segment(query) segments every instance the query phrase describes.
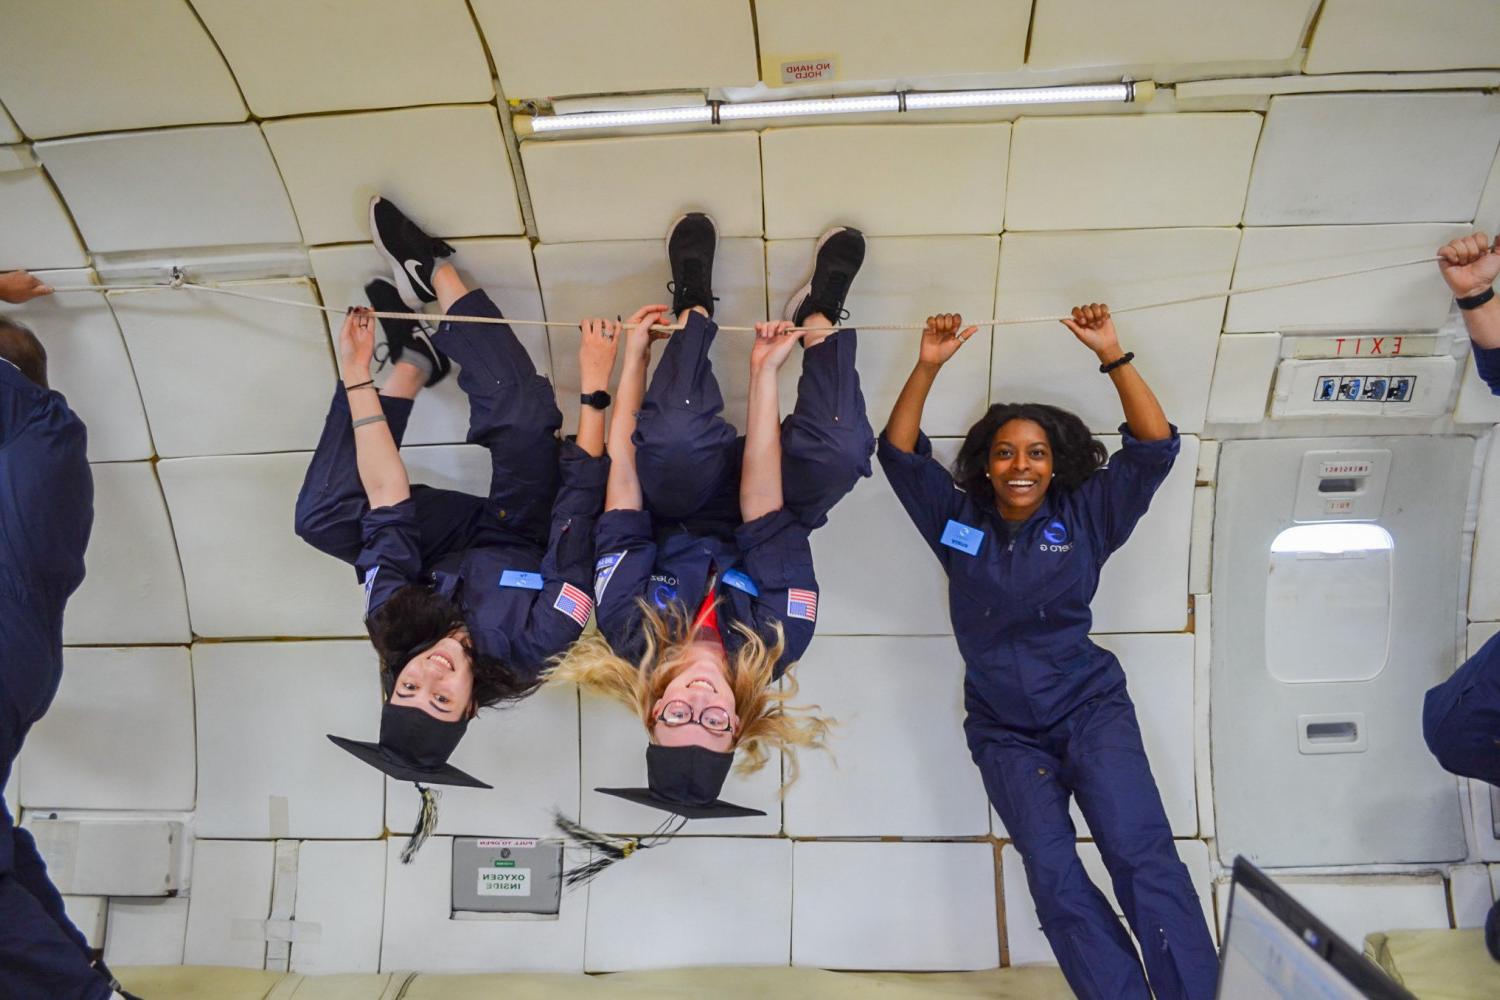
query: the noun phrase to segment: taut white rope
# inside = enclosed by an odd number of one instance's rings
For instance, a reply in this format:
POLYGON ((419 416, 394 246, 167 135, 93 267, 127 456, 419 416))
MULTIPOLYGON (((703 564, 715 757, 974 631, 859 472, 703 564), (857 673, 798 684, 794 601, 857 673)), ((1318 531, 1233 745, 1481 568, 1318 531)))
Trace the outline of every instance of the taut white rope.
MULTIPOLYGON (((1291 287, 1422 264, 1431 264, 1440 258, 1430 255, 1419 258, 1358 268, 1329 274, 1242 287, 1111 309, 1114 315, 1291 287)), ((178 280, 155 284, 79 286, 54 288, 54 294, 88 292, 103 293, 176 289, 213 294, 340 315, 347 309, 262 295, 225 287, 178 280)), ((577 322, 399 312, 374 311, 377 318, 434 320, 499 325, 578 328, 577 322)), ((1068 317, 1056 315, 971 320, 966 325, 994 327, 1042 322, 1056 322, 1068 317)), ((868 331, 921 331, 925 324, 856 324, 846 328, 868 331)), ((718 330, 753 333, 754 326, 719 325, 718 330)), ((679 325, 656 325, 658 331, 674 331, 683 328, 679 325)), ((833 330, 846 329, 834 325, 833 330)))

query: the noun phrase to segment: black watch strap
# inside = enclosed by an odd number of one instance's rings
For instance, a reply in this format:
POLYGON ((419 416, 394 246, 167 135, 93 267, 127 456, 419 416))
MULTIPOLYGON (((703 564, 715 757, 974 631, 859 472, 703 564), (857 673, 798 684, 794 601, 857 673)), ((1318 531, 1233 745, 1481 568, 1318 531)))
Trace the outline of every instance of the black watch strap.
POLYGON ((582 393, 580 396, 580 402, 585 405, 601 410, 607 409, 610 405, 612 401, 611 395, 606 390, 597 390, 592 393, 582 393))
POLYGON ((1460 309, 1467 310, 1476 309, 1493 299, 1495 294, 1492 286, 1472 296, 1464 297, 1459 297, 1455 300, 1460 309))

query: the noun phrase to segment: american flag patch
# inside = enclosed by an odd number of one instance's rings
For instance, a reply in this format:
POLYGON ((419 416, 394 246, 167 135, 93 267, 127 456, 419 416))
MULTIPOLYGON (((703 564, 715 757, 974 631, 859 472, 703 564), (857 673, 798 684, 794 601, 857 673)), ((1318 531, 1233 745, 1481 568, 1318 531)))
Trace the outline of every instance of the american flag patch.
POLYGON ((787 616, 801 619, 811 622, 815 622, 817 613, 817 593, 811 590, 794 588, 788 591, 787 606, 787 616))
POLYGON ((593 608, 593 601, 587 594, 577 587, 569 583, 565 583, 552 607, 565 614, 577 622, 580 627, 585 626, 593 608))

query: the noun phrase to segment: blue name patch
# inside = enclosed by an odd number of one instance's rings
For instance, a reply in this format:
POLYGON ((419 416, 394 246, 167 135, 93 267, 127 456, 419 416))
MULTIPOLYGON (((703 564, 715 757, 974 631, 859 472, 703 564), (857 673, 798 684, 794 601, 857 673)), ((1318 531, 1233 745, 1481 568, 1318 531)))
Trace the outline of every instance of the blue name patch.
POLYGON ((951 519, 946 522, 940 541, 944 545, 970 555, 977 554, 984 538, 984 533, 982 529, 966 525, 951 519))
POLYGON ((736 588, 753 596, 759 596, 758 588, 751 578, 745 573, 737 569, 731 569, 722 573, 721 580, 725 585, 736 588))
POLYGON ((545 583, 540 573, 512 570, 504 570, 500 579, 499 586, 503 588, 520 588, 534 590, 542 590, 545 583))

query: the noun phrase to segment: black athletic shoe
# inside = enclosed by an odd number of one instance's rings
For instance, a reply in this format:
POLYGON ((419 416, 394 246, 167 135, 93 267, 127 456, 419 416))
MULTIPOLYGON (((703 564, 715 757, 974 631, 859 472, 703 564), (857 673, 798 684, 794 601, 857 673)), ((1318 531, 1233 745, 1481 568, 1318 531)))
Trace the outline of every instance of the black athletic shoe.
POLYGON ((1484 938, 1487 950, 1493 959, 1500 963, 1500 902, 1496 902, 1492 907, 1487 917, 1484 938))
MULTIPOLYGON (((433 344, 427 325, 418 320, 381 318, 380 322, 385 334, 388 353, 385 360, 394 363, 401 360, 406 352, 423 355, 431 364, 431 374, 425 384, 429 386, 435 385, 451 372, 451 361, 433 344)), ((407 310, 396 287, 385 278, 377 278, 366 284, 364 290, 372 308, 379 312, 403 312, 407 310)))
POLYGON ((455 250, 447 243, 429 236, 410 220, 392 202, 377 195, 370 200, 370 229, 375 246, 391 264, 396 286, 405 305, 418 311, 424 303, 436 301, 437 295, 431 282, 436 260, 451 255, 455 250))
POLYGON ((824 233, 816 244, 814 270, 809 282, 792 295, 785 307, 783 317, 799 326, 812 314, 820 313, 836 326, 849 315, 843 306, 852 282, 864 261, 865 241, 861 231, 848 227, 835 227, 824 233))
POLYGON ((667 235, 667 248, 672 277, 667 289, 673 295, 672 312, 679 315, 695 306, 702 306, 712 317, 715 299, 712 294, 712 271, 717 241, 716 225, 709 216, 697 212, 685 214, 674 222, 667 235))

